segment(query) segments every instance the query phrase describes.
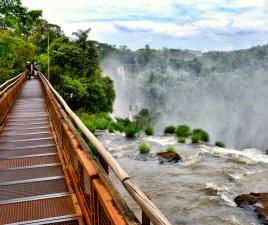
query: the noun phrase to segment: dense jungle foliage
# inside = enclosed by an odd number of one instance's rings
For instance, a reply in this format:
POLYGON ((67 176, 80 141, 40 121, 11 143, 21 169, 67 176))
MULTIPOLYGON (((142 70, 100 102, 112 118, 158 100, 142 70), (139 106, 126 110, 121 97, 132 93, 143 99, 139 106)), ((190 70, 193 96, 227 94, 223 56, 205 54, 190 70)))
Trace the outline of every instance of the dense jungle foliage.
POLYGON ((36 61, 40 66, 40 71, 46 74, 48 62, 48 39, 49 37, 50 57, 50 80, 53 85, 71 106, 75 110, 83 110, 91 113, 106 112, 111 112, 112 110, 115 93, 112 80, 108 77, 102 76, 99 64, 99 55, 93 41, 88 40, 90 29, 86 30, 79 30, 73 33, 75 38, 71 39, 65 36, 63 32, 59 26, 51 23, 42 18, 42 10, 29 10, 21 4, 21 0, 5 0, 0 2, 0 84, 25 70, 25 63, 28 61, 36 61))

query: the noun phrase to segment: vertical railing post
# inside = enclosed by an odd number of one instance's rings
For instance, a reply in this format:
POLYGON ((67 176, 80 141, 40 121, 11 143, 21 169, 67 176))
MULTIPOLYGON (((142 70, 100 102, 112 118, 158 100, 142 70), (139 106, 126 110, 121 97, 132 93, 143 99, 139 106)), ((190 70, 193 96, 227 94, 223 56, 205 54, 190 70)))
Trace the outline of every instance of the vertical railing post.
POLYGON ((99 162, 102 167, 108 176, 109 172, 109 167, 106 161, 105 161, 101 155, 99 155, 99 162))
MULTIPOLYGON (((100 154, 98 157, 99 157, 99 162, 102 168, 103 168, 107 175, 109 175, 109 167, 107 163, 100 154)), ((87 143, 86 139, 87 141, 87 138, 85 134, 83 133, 82 132, 82 137, 87 143)))
POLYGON ((150 225, 150 220, 144 212, 143 210, 142 212, 142 225, 150 225))

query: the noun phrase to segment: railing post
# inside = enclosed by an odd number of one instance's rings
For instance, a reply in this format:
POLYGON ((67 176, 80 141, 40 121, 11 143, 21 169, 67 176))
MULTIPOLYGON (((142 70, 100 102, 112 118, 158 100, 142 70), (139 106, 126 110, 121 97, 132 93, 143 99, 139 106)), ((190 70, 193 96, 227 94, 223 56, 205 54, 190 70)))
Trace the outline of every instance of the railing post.
POLYGON ((144 212, 143 210, 142 212, 142 225, 150 225, 150 220, 144 212))
MULTIPOLYGON (((109 168, 108 164, 101 155, 97 156, 99 157, 99 162, 102 168, 103 168, 107 175, 109 175, 109 168)), ((87 138, 85 134, 83 133, 82 132, 82 136, 85 141, 87 140, 87 138)))
POLYGON ((109 167, 106 161, 105 161, 101 155, 99 155, 99 162, 102 167, 108 176, 109 172, 109 167))

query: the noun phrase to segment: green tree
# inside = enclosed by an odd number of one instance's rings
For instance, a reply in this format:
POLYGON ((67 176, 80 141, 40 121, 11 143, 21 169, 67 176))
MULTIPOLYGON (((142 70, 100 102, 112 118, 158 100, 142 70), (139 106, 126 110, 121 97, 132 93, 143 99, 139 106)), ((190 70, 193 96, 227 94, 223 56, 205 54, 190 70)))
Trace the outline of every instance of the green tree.
POLYGON ((4 81, 21 72, 24 71, 25 65, 26 60, 31 60, 34 56, 36 49, 36 47, 32 44, 28 42, 22 37, 14 35, 11 31, 4 31, 0 32, 0 83, 3 83, 4 81))
POLYGON ((74 110, 81 108, 81 106, 80 102, 87 98, 87 89, 86 84, 81 83, 79 79, 68 77, 70 76, 65 75, 64 77, 63 75, 63 82, 60 91, 61 94, 68 103, 69 104, 71 105, 74 110))
POLYGON ((0 28, 5 29, 10 29, 15 30, 16 33, 22 33, 26 35, 30 35, 33 28, 38 22, 39 18, 43 15, 41 10, 30 10, 30 11, 25 7, 23 7, 20 0, 13 0, 15 1, 7 0, 3 0, 3 1, 0 6, 0 28))
POLYGON ((71 33, 78 38, 75 41, 75 42, 82 50, 81 54, 82 56, 82 74, 85 75, 85 69, 86 65, 85 63, 86 51, 88 47, 87 42, 88 36, 91 30, 91 28, 87 28, 89 29, 83 30, 80 29, 76 32, 71 33))
POLYGON ((62 43, 58 45, 58 43, 54 44, 53 42, 51 45, 51 65, 55 65, 59 66, 63 68, 74 76, 77 76, 81 67, 80 57, 81 53, 81 49, 77 46, 71 43, 62 43))
POLYGON ((88 41, 87 43, 87 47, 85 51, 85 56, 84 63, 85 63, 84 67, 84 71, 83 75, 89 77, 89 78, 93 76, 98 76, 100 73, 100 68, 99 64, 100 64, 99 60, 99 56, 98 51, 94 45, 91 41, 88 41))
POLYGON ((87 89, 88 97, 84 99, 83 99, 82 103, 86 110, 93 113, 104 112, 112 112, 113 108, 113 104, 115 97, 115 92, 113 86, 113 81, 108 77, 103 77, 99 76, 98 78, 91 79, 87 84, 87 89))

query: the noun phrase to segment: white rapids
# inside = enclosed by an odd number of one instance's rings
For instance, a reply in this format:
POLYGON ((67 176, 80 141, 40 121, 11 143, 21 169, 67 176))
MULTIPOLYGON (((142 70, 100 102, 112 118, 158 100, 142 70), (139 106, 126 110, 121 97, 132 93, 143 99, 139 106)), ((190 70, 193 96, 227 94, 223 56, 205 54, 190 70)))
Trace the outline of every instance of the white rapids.
MULTIPOLYGON (((268 157, 261 151, 254 149, 237 150, 221 148, 202 144, 196 145, 180 144, 176 142, 176 138, 171 136, 156 136, 150 137, 146 136, 135 139, 127 139, 121 134, 110 134, 105 132, 98 135, 100 140, 138 185, 154 202, 169 220, 172 224, 195 225, 260 225, 259 221, 251 215, 249 215, 242 209, 235 206, 234 198, 238 195, 251 192, 268 192, 268 181, 267 177, 268 169, 268 157), (182 157, 182 161, 175 163, 167 163, 161 164, 156 154, 158 152, 163 151, 170 146, 174 147, 177 153, 182 157), (151 150, 149 154, 141 155, 138 151, 138 146, 144 142, 149 144, 151 150)), ((140 210, 123 189, 112 173, 110 175, 133 211, 140 217, 140 210)))

